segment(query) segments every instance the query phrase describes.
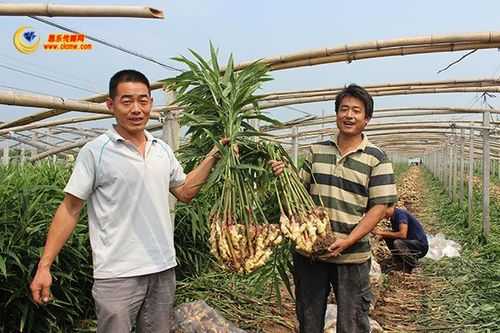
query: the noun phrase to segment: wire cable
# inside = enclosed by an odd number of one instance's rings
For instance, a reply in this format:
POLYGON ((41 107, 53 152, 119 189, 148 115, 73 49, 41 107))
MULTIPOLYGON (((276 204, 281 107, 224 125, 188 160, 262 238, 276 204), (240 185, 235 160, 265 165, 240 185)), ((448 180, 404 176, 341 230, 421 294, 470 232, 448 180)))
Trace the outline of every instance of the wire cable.
MULTIPOLYGON (((174 71, 183 72, 183 70, 174 67, 160 62, 150 57, 146 56, 134 51, 129 50, 117 45, 115 45, 101 39, 85 34, 83 34, 88 39, 109 47, 113 48, 126 53, 143 59, 154 63, 166 68, 174 71)), ((83 33, 78 32, 74 30, 52 22, 35 16, 28 16, 33 19, 65 31, 76 34, 81 34, 83 33)))
POLYGON ((97 92, 80 87, 72 84, 57 80, 41 75, 26 71, 19 69, 14 68, 6 65, 0 64, 0 67, 16 72, 35 77, 41 79, 49 81, 55 83, 63 85, 95 94, 97 92))

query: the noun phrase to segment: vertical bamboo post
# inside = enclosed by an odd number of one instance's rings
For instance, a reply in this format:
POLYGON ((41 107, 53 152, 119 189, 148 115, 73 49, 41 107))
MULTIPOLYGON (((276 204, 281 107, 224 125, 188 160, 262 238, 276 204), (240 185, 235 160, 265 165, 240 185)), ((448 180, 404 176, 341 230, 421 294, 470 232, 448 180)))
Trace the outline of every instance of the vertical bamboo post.
POLYGON ((461 127, 460 134, 460 207, 463 207, 464 197, 464 179, 465 165, 464 161, 465 137, 465 129, 461 127))
POLYGON ((442 148, 441 153, 441 170, 442 178, 441 182, 444 189, 446 189, 447 171, 447 147, 446 145, 442 148))
POLYGON ((326 110, 322 109, 322 123, 321 127, 322 131, 321 137, 321 141, 324 141, 324 135, 323 133, 325 126, 324 120, 325 116, 325 111, 326 110))
POLYGON ((452 184, 451 182, 452 188, 452 201, 456 201, 457 197, 456 193, 457 185, 457 172, 458 166, 457 168, 458 161, 457 157, 458 139, 456 134, 456 130, 454 128, 453 133, 453 138, 452 155, 453 153, 452 160, 452 184))
POLYGON ((293 126, 292 129, 292 150, 293 148, 292 155, 292 159, 295 166, 299 165, 298 164, 298 130, 297 126, 293 126))
POLYGON ((490 111, 483 112, 483 126, 486 127, 483 131, 483 168, 482 166, 483 174, 483 189, 482 193, 483 197, 483 233, 486 240, 489 236, 490 232, 490 223, 489 208, 490 199, 489 201, 490 177, 490 148, 489 137, 490 115, 490 111))
POLYGON ((436 163, 437 167, 437 175, 440 182, 442 185, 442 160, 441 155, 442 149, 441 146, 437 152, 437 159, 436 163))
MULTIPOLYGON (((174 152, 178 149, 180 140, 180 128, 179 124, 177 120, 177 114, 174 112, 167 112, 164 117, 164 121, 163 128, 162 138, 171 148, 174 152)), ((167 91, 167 99, 171 101, 175 100, 175 93, 167 91)), ((169 103, 167 101, 167 106, 169 103)))
POLYGON ((26 159, 25 152, 25 147, 23 146, 20 150, 20 164, 22 165, 24 164, 26 159))
POLYGON ((500 179, 500 159, 497 159, 497 178, 500 179))
POLYGON ((2 161, 3 165, 8 165, 9 163, 9 149, 10 149, 9 145, 6 145, 3 150, 3 154, 2 161))
POLYGON ((448 182, 447 180, 448 198, 453 199, 452 195, 452 191, 453 171, 453 147, 452 149, 453 143, 452 139, 451 137, 449 142, 448 149, 448 157, 447 155, 448 162, 448 178, 447 176, 448 182))
POLYGON ((473 125, 474 124, 470 123, 470 128, 469 133, 470 131, 469 153, 469 164, 468 187, 468 225, 470 226, 472 225, 473 213, 473 208, 472 204, 473 196, 473 184, 474 162, 473 156, 474 148, 473 144, 474 136, 474 131, 472 127, 473 125))
MULTIPOLYGON (((174 152, 178 149, 180 140, 180 128, 179 124, 177 120, 177 114, 173 112, 169 112, 164 116, 163 121, 164 121, 163 126, 162 138, 171 148, 174 152)), ((175 220, 175 214, 174 212, 177 200, 174 195, 170 194, 169 197, 169 206, 172 224, 175 220)), ((166 104, 168 105, 175 101, 176 97, 175 92, 166 90, 166 104)))
MULTIPOLYGON (((37 142, 38 144, 38 136, 36 132, 33 132, 32 135, 31 141, 36 144, 37 142)), ((30 157, 37 155, 37 148, 33 146, 30 149, 30 157)))

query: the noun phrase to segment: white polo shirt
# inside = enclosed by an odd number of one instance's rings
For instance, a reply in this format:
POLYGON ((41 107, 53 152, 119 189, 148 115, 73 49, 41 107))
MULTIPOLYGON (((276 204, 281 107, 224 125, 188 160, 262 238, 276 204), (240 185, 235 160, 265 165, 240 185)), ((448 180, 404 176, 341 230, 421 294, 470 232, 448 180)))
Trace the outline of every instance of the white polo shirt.
POLYGON ((87 200, 90 241, 92 249, 94 270, 94 278, 110 278, 135 276, 159 272, 176 266, 176 258, 174 246, 174 225, 170 218, 169 203, 169 189, 181 185, 185 180, 183 169, 167 144, 146 132, 147 141, 144 159, 134 146, 128 142, 113 128, 85 145, 78 154, 72 175, 64 191, 83 200, 87 200))

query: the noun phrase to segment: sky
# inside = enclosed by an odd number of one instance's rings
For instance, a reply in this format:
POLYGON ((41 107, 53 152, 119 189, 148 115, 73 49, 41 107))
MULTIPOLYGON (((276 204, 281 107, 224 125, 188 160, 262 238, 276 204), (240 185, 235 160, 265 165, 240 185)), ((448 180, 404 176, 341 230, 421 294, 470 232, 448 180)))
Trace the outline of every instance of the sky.
MULTIPOLYGON (((237 62, 319 48, 331 47, 368 41, 439 34, 500 31, 500 1, 427 1, 325 1, 243 1, 203 0, 164 1, 120 0, 120 2, 79 0, 81 1, 58 1, 57 4, 122 4, 150 6, 165 11, 165 20, 126 18, 44 18, 50 21, 142 54, 174 67, 183 67, 171 57, 188 54, 190 48, 203 55, 209 55, 209 40, 218 48, 223 63, 232 52, 237 62)), ((57 29, 27 17, 5 17, 0 17, 0 90, 20 89, 32 93, 78 99, 106 92, 109 78, 118 70, 132 68, 143 72, 153 81, 174 76, 178 73, 151 62, 93 42, 93 50, 86 52, 47 52, 40 49, 33 54, 25 55, 16 50, 12 41, 14 32, 21 26, 30 26, 45 40, 50 33, 65 33, 57 29), (20 72, 27 72, 65 83, 56 83, 20 72)), ((500 77, 500 55, 497 49, 478 51, 443 73, 437 74, 438 70, 464 55, 467 51, 381 58, 292 69, 272 72, 273 80, 262 87, 262 92, 340 87, 350 83, 365 85, 402 82, 496 78, 500 77)), ((452 94, 376 97, 375 108, 421 106, 482 107, 477 94, 452 94)), ((277 108, 271 114, 282 121, 310 114, 333 113, 333 102, 296 105, 294 110, 287 108, 277 108)), ((41 110, 37 109, 0 105, 0 121, 9 121, 41 110)), ((162 93, 155 93, 156 105, 166 104, 162 93)), ((109 121, 91 123, 95 127, 110 127, 109 121)), ((495 109, 499 102, 492 97, 489 102, 495 109)), ((33 0, 15 2, 32 4, 33 0)))

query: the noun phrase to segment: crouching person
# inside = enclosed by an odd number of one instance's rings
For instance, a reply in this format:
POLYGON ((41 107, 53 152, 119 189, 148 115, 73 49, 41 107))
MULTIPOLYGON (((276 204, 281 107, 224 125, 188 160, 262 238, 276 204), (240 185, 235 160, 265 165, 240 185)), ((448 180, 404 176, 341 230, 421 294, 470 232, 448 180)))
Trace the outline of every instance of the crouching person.
POLYGON ((381 236, 385 241, 391 252, 393 257, 393 261, 402 271, 409 273, 416 267, 418 260, 426 255, 428 250, 428 241, 422 225, 414 216, 405 209, 397 208, 393 204, 387 208, 385 217, 390 220, 392 231, 374 229, 373 234, 381 236))

